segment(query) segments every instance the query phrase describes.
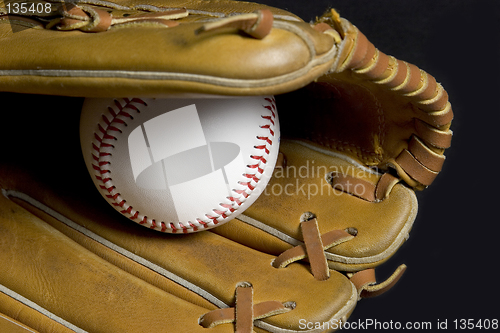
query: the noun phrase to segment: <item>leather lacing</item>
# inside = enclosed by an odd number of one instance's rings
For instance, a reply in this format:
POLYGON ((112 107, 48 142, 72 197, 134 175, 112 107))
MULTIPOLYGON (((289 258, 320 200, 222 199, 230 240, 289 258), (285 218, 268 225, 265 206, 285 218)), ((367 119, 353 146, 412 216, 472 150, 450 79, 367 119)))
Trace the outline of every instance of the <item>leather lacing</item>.
POLYGON ((50 29, 55 26, 58 30, 80 30, 86 32, 100 32, 107 31, 112 26, 127 24, 136 24, 140 23, 161 24, 168 27, 178 26, 178 22, 173 20, 188 16, 188 12, 186 9, 174 10, 163 12, 159 12, 145 13, 138 15, 126 17, 113 17, 111 13, 103 9, 87 5, 62 4, 58 10, 61 16, 50 21, 45 28, 50 29))
POLYGON ((289 249, 280 254, 273 262, 273 267, 278 268, 283 268, 293 262, 307 258, 310 264, 313 276, 318 280, 322 281, 326 280, 330 277, 328 263, 324 251, 330 248, 350 240, 355 236, 344 230, 334 230, 321 235, 319 231, 317 219, 315 215, 309 212, 305 212, 301 217, 301 221, 300 226, 302 233, 304 243, 289 249))
MULTIPOLYGON (((112 27, 122 27, 128 25, 160 25, 166 27, 174 27, 179 25, 178 19, 184 18, 190 15, 189 11, 185 8, 154 8, 150 6, 150 11, 143 11, 120 17, 114 16, 109 8, 82 3, 75 4, 71 3, 52 4, 52 10, 48 13, 10 15, 8 19, 27 27, 36 28, 54 29, 64 31, 79 30, 85 32, 102 32, 107 31, 112 27)), ((239 30, 254 38, 261 39, 269 34, 273 26, 274 17, 270 10, 264 9, 255 12, 214 19, 195 30, 195 34, 226 28, 239 30)), ((204 14, 198 10, 196 14, 204 14)), ((211 12, 207 16, 213 16, 211 12)), ((136 8, 126 8, 132 10, 136 8)))
MULTIPOLYGON (((334 230, 320 235, 317 218, 312 212, 306 212, 301 217, 301 221, 300 226, 303 238, 303 244, 296 246, 285 251, 278 256, 272 263, 273 267, 278 268, 282 268, 296 261, 305 259, 309 262, 313 276, 318 280, 322 281, 327 280, 330 276, 330 271, 325 253, 325 251, 333 247, 353 239, 357 234, 357 229, 351 227, 344 230, 334 230)), ((375 269, 371 268, 359 271, 355 273, 348 273, 347 275, 358 291, 358 297, 363 298, 374 297, 384 293, 394 286, 401 277, 407 266, 403 264, 397 268, 393 274, 388 279, 381 283, 377 283, 375 275, 375 269)))
POLYGON ((379 202, 387 198, 392 189, 400 180, 400 179, 388 173, 383 173, 375 185, 370 182, 350 175, 337 172, 332 172, 326 175, 327 182, 335 189, 348 193, 370 202, 379 202), (362 191, 357 191, 358 186, 364 190, 362 191))
POLYGON ((262 319, 272 316, 288 312, 294 309, 296 305, 294 302, 289 302, 283 303, 276 301, 267 301, 255 304, 253 300, 253 286, 247 282, 237 284, 235 292, 235 306, 227 308, 213 310, 203 315, 199 320, 199 324, 206 328, 211 328, 223 323, 234 323, 235 327, 235 332, 242 333, 249 333, 253 331, 253 324, 255 320, 262 319))
POLYGON ((226 28, 235 28, 242 31, 255 38, 262 39, 269 34, 272 28, 274 19, 272 12, 269 10, 266 9, 262 10, 257 10, 255 13, 243 14, 217 20, 204 25, 195 31, 196 35, 204 32, 226 28))

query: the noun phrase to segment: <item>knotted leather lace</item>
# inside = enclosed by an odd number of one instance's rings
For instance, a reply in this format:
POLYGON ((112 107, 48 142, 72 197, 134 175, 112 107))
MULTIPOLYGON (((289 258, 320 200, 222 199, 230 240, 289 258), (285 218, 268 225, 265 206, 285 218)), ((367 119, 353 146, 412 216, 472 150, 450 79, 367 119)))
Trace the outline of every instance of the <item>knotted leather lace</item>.
POLYGON ((235 294, 235 303, 234 307, 219 309, 211 311, 202 316, 199 321, 200 325, 206 328, 211 328, 224 323, 234 323, 235 327, 235 332, 242 333, 252 333, 254 320, 261 319, 291 311, 295 305, 291 303, 281 303, 277 301, 267 301, 255 304, 253 300, 253 286, 249 283, 241 283, 236 287, 235 294))

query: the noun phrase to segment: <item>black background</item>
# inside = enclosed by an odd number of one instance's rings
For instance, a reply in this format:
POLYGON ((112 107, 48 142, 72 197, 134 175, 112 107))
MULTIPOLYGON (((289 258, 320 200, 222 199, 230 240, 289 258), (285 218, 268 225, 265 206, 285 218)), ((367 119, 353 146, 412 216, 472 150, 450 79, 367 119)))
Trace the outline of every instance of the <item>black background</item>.
MULTIPOLYGON (((454 319, 500 319, 498 276, 499 249, 498 176, 498 132, 500 107, 498 103, 499 89, 500 1, 442 0, 292 0, 262 0, 261 3, 289 10, 306 21, 313 20, 331 6, 362 31, 375 46, 383 52, 414 64, 433 75, 448 91, 455 116, 452 126, 454 136, 451 148, 446 151, 447 160, 441 173, 430 187, 417 194, 419 201, 419 212, 409 239, 392 259, 377 269, 378 279, 385 279, 401 262, 409 266, 404 276, 392 290, 376 298, 361 300, 350 318, 350 322, 369 319, 385 322, 431 322, 435 331, 438 322, 448 321, 448 331, 454 330, 454 319)), ((376 331, 372 328, 363 331, 376 331)))

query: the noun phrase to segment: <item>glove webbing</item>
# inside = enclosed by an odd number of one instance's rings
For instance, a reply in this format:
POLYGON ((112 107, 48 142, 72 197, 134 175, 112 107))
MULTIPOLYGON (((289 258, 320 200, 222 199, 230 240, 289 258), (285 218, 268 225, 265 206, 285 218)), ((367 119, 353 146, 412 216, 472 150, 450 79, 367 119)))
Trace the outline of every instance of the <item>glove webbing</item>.
POLYGON ((351 69, 355 76, 371 81, 396 93, 407 98, 419 111, 419 118, 414 118, 417 135, 412 136, 408 145, 391 163, 396 169, 401 177, 410 185, 414 187, 426 186, 430 185, 442 168, 445 158, 443 154, 445 149, 450 147, 452 134, 449 129, 453 116, 451 105, 448 99, 448 95, 441 85, 433 77, 414 65, 396 59, 377 50, 373 44, 367 40, 366 36, 356 29, 357 35, 351 53, 339 70, 351 69))
POLYGON ((409 138, 408 148, 404 149, 397 157, 389 160, 389 165, 395 168, 401 178, 409 185, 417 189, 422 189, 431 184, 442 168, 445 158, 443 154, 445 149, 450 147, 452 132, 449 128, 453 117, 453 113, 448 99, 448 95, 442 86, 430 75, 416 66, 387 55, 381 52, 355 27, 345 20, 341 19, 335 10, 331 10, 317 20, 317 25, 323 32, 326 23, 331 27, 330 31, 337 31, 342 40, 343 45, 339 50, 339 62, 331 71, 338 73, 348 70, 352 72, 353 76, 365 81, 369 81, 407 100, 414 107, 417 117, 413 119, 416 134, 409 138))

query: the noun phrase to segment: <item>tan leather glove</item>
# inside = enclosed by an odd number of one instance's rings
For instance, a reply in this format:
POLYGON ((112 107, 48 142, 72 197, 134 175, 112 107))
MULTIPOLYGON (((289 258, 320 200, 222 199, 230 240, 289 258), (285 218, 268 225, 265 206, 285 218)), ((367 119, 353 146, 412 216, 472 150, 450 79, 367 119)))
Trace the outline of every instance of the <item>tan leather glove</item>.
POLYGON ((0 274, 3 296, 13 305, 1 310, 9 326, 16 321, 39 331, 63 331, 74 326, 91 331, 141 331, 144 326, 166 330, 194 332, 204 325, 231 332, 233 320, 237 329, 271 331, 300 330, 301 319, 311 323, 346 320, 359 296, 377 295, 393 285, 404 270, 403 265, 385 282, 376 286, 372 269, 387 260, 400 247, 411 228, 418 207, 413 190, 428 186, 441 167, 444 149, 449 145, 451 109, 444 91, 432 78, 415 67, 378 52, 353 25, 330 11, 311 25, 284 11, 250 3, 169 1, 145 5, 117 2, 70 6, 52 3, 48 14, 0 16, 3 48, 16 51, 0 54, 0 90, 9 92, 89 97, 143 96, 148 97, 190 96, 202 94, 233 95, 285 94, 276 98, 283 119, 282 158, 266 191, 241 220, 234 220, 214 230, 193 235, 164 235, 131 223, 104 204, 93 189, 80 156, 77 129, 81 98, 11 95, 7 98, 18 100, 20 110, 47 110, 42 119, 27 119, 39 132, 26 130, 39 145, 30 146, 31 155, 15 149, 3 156, 0 182, 4 195, 23 209, 2 198, 2 224, 9 227, 2 236, 2 261, 14 259, 21 263, 0 274), (172 305, 185 311, 178 315, 160 313, 172 305), (28 249, 39 256, 26 256, 15 249, 28 249), (351 281, 333 269, 347 271, 351 281), (62 118, 67 121, 64 126, 53 125, 62 118), (19 284, 20 276, 33 283, 19 284), (131 299, 130 290, 142 290, 131 299), (50 139, 43 136, 48 131, 55 135, 50 139), (123 312, 108 312, 116 306, 123 312), (309 263, 291 262, 305 258, 309 263), (152 305, 148 297, 162 306, 152 305))
MULTIPOLYGON (((28 117, 26 132, 34 141, 29 154, 15 148, 2 156, 1 178, 2 196, 2 262, 10 262, 1 275, 3 325, 45 332, 84 331, 94 332, 149 331, 167 332, 226 331, 299 331, 302 322, 338 323, 347 319, 357 302, 357 289, 344 275, 333 271, 327 281, 315 281, 307 266, 297 265, 289 270, 279 270, 271 266, 275 256, 262 253, 211 233, 181 236, 161 234, 125 220, 98 197, 83 167, 77 132, 81 99, 32 95, 8 95, 11 100, 16 99, 19 110, 39 110, 28 117), (43 151, 54 143, 58 150, 49 161, 43 151), (64 173, 57 165, 58 156, 64 158, 64 173), (56 179, 73 179, 68 183, 56 179)), ((190 6, 195 13, 183 24, 166 29, 163 19, 144 22, 140 20, 101 32, 61 31, 56 29, 81 27, 80 21, 98 25, 104 13, 88 7, 59 9, 64 14, 45 17, 3 17, 3 46, 20 52, 1 55, 9 59, 1 70, 2 90, 13 92, 55 94, 71 96, 109 96, 124 95, 131 92, 153 96, 179 92, 194 93, 241 94, 277 93, 297 89, 323 73, 335 59, 335 41, 286 13, 284 23, 276 23, 265 42, 254 37, 251 31, 240 34, 240 27, 225 27, 226 20, 221 27, 206 26, 208 22, 194 23, 207 17, 202 11, 211 10, 209 18, 226 15, 214 11, 223 9, 208 2, 190 6), (177 46, 187 48, 186 43, 198 44, 203 52, 215 52, 232 46, 240 53, 228 52, 236 65, 221 62, 228 73, 216 77, 205 70, 216 68, 205 63, 198 68, 200 48, 177 59, 187 63, 164 77, 176 60, 166 61, 158 40, 174 39, 168 50, 182 38, 184 28, 188 37, 177 46), (274 53, 279 62, 249 74, 243 67, 249 64, 244 55, 252 56, 237 43, 255 43, 259 57, 274 53), (108 41, 113 34, 114 47, 124 42, 140 41, 143 59, 121 62, 108 41), (19 55, 32 49, 51 50, 51 56, 16 60, 19 55), (84 51, 90 45, 104 52, 84 51), (29 27, 21 31, 9 31, 16 26, 29 27), (161 55, 159 60, 151 59, 152 54, 161 55), (290 50, 275 42, 281 40, 290 50), (51 58, 54 50, 60 57, 51 58), (283 62, 288 57, 291 67, 283 62), (76 53, 74 45, 82 46, 76 53), (275 33, 277 40, 270 43, 275 33)), ((124 17, 132 16, 120 4, 111 4, 112 10, 125 10, 124 17)), ((252 11, 263 6, 244 5, 242 11, 252 11)), ((13 132, 5 133, 7 137, 17 137, 17 128, 12 126, 13 132)))

